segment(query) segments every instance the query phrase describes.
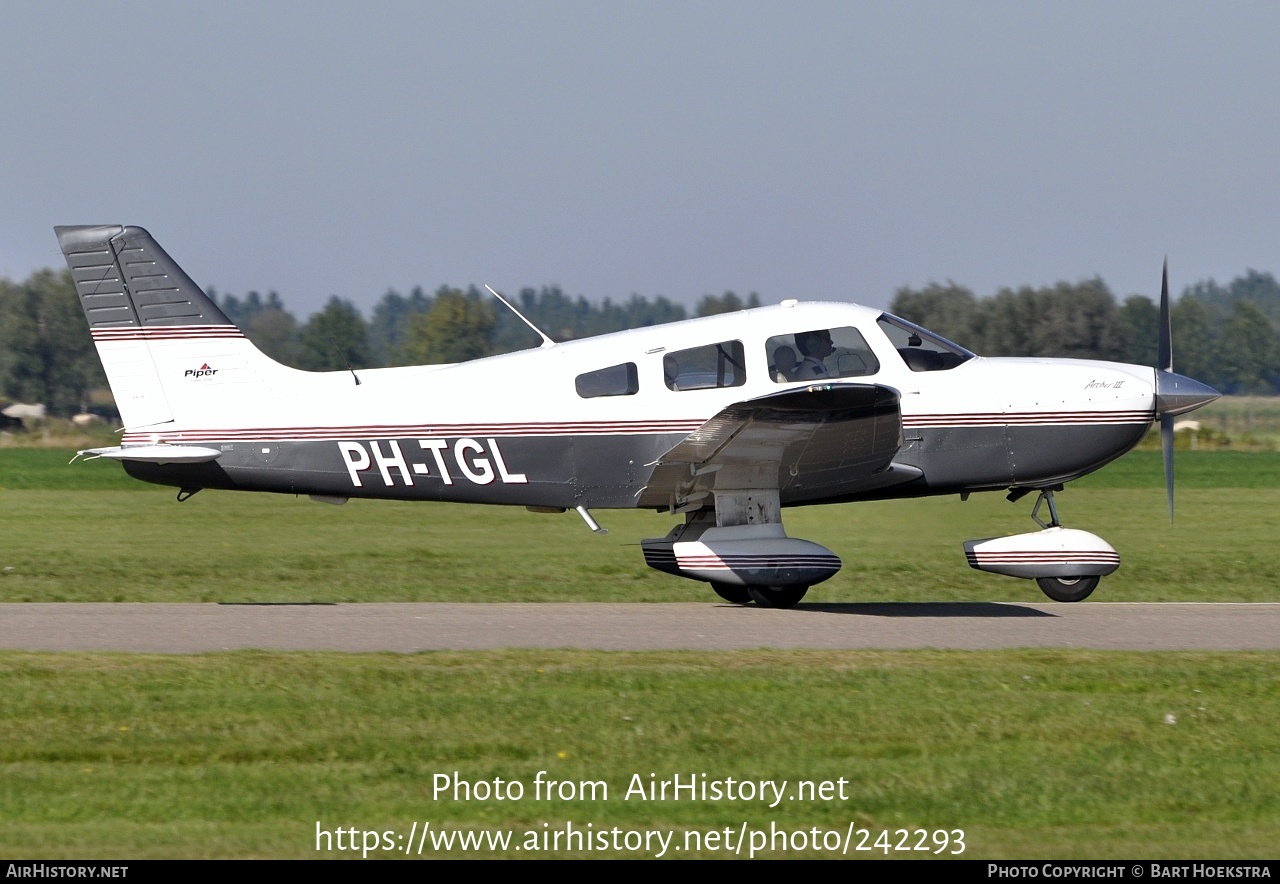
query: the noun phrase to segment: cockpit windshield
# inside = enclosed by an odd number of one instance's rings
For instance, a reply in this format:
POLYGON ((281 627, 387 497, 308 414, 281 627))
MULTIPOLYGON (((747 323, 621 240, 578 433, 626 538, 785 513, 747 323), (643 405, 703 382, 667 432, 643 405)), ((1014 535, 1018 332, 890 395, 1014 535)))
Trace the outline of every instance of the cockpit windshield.
POLYGON ((956 344, 898 317, 885 313, 876 321, 911 371, 935 371, 952 369, 973 358, 975 354, 956 344))

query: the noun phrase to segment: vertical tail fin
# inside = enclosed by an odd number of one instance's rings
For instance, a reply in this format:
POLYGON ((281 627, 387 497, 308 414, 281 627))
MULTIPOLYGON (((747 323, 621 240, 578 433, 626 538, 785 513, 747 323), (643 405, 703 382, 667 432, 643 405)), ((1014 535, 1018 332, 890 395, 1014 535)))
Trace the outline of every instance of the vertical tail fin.
POLYGON ((71 269, 81 303, 92 330, 161 327, 207 327, 234 326, 226 316, 164 251, 144 228, 113 226, 64 226, 55 228, 60 247, 71 269))
POLYGON ((198 403, 227 398, 226 384, 257 381, 257 371, 266 359, 144 229, 134 226, 56 226, 58 242, 72 273, 76 290, 126 428, 131 430, 190 418, 198 403))

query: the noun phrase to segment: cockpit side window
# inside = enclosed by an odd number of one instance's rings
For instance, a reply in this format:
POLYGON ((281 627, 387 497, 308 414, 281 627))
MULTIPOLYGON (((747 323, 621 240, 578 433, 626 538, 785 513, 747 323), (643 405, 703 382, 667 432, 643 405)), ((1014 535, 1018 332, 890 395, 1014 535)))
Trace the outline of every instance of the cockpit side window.
POLYGON ((741 341, 728 341, 669 353, 663 357, 664 382, 670 390, 681 391, 741 386, 746 382, 744 351, 741 341))
POLYGON ((878 324, 909 368, 915 372, 947 370, 957 367, 975 356, 972 352, 916 325, 886 313, 880 316, 878 324))
POLYGON ((580 397, 585 398, 634 395, 638 392, 639 386, 637 367, 635 363, 629 362, 604 368, 578 375, 575 382, 576 390, 580 397))
POLYGON ((838 327, 829 329, 814 329, 770 337, 765 346, 771 378, 777 383, 870 376, 879 372, 880 364, 859 331, 852 327, 838 327))

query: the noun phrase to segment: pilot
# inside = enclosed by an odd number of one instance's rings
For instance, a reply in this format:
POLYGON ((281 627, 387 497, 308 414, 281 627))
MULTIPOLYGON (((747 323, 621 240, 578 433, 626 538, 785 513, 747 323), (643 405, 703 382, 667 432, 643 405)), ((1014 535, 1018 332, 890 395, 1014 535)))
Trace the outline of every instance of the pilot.
POLYGON ((773 380, 780 383, 788 382, 796 379, 794 374, 797 364, 797 357, 795 351, 789 346, 784 345, 776 348, 773 354, 773 380))
POLYGON ((792 375, 793 380, 805 380, 830 377, 830 373, 823 360, 835 351, 830 332, 827 328, 799 333, 795 335, 796 345, 804 357, 792 375))

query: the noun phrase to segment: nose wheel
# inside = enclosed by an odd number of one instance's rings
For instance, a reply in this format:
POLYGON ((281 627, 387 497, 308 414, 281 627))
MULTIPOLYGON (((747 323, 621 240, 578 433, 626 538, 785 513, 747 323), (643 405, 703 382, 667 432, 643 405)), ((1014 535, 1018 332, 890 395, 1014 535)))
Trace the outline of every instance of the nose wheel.
MULTIPOLYGON (((1091 595, 1101 581, 1099 576, 1083 576, 1079 577, 1037 577, 1037 584, 1047 597, 1054 601, 1068 603, 1081 601, 1091 595)), ((1061 528, 1062 524, 1054 500, 1054 488, 1041 490, 1031 515, 1032 519, 1044 529, 1061 528), (1038 516, 1042 505, 1047 505, 1050 520, 1047 524, 1038 516)))
POLYGON ((1091 594, 1100 582, 1100 577, 1096 576, 1070 578, 1050 577, 1042 577, 1037 579, 1037 584, 1047 597, 1058 602, 1078 602, 1083 600, 1091 594))
POLYGON ((1048 598, 1057 602, 1079 602, 1089 597, 1097 587, 1101 577, 1111 573, 1120 566, 1120 555, 1103 539, 1088 532, 1063 526, 1054 497, 1061 486, 1043 488, 1012 488, 1007 499, 1015 502, 1033 491, 1039 493, 1030 515, 1039 527, 1039 531, 966 542, 964 546, 970 566, 976 569, 1023 579, 1033 579, 1048 598))

